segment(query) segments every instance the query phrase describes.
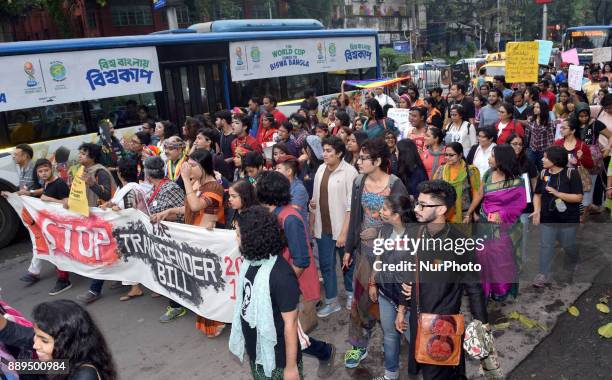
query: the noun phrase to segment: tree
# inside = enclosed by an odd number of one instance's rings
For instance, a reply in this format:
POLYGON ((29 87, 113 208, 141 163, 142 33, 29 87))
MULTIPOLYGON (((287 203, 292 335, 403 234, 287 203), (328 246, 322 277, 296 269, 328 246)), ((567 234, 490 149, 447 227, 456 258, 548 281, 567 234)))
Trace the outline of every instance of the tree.
POLYGON ((409 58, 408 55, 400 53, 391 48, 381 48, 379 52, 379 56, 383 65, 383 71, 387 73, 394 73, 398 68, 401 65, 409 62, 409 58))
POLYGON ((42 4, 42 0, 5 0, 0 2, 0 19, 8 19, 20 16, 28 12, 33 9, 41 8, 42 4))

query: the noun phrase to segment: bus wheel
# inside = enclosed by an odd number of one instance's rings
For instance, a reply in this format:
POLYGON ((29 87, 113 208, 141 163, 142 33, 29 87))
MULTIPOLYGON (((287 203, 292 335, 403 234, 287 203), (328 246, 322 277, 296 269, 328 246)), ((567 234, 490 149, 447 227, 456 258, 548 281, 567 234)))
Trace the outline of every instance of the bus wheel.
POLYGON ((0 249, 10 244, 13 240, 18 230, 19 224, 19 218, 12 207, 7 200, 0 196, 0 249))

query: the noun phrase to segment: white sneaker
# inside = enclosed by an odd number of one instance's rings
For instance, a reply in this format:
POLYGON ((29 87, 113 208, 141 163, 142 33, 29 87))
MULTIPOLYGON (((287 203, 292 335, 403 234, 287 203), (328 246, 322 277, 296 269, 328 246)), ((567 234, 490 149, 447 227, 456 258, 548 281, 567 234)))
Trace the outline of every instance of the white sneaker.
POLYGON ((335 303, 328 304, 323 307, 317 311, 317 315, 319 318, 323 318, 328 316, 341 310, 340 306, 337 302, 333 302, 335 303))
POLYGON ((353 293, 348 293, 347 298, 346 304, 346 308, 347 310, 351 310, 353 301, 353 293))
POLYGON ((546 275, 540 273, 536 275, 533 282, 533 286, 537 288, 541 288, 544 287, 547 281, 547 279, 546 275))

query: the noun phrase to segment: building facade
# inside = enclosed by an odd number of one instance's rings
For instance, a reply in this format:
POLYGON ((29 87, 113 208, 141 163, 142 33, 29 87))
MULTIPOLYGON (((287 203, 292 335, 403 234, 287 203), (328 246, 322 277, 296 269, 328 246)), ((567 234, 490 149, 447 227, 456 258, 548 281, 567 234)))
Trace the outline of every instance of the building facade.
POLYGON ((343 28, 370 28, 378 30, 380 46, 392 47, 394 42, 407 41, 410 54, 418 53, 426 44, 427 17, 426 6, 419 0, 346 0, 343 8, 339 9, 340 17, 343 21, 343 28))
MULTIPOLYGON (((108 0, 104 6, 99 5, 96 0, 76 0, 69 9, 63 9, 66 19, 62 21, 63 29, 58 28, 58 23, 47 9, 36 9, 23 16, 0 25, 0 41, 14 41, 88 37, 101 37, 125 35, 140 35, 168 29, 168 25, 165 9, 155 10, 151 0, 108 0)), ((288 0, 283 0, 272 3, 254 0, 237 1, 233 7, 221 9, 217 9, 213 3, 209 18, 184 6, 177 7, 177 16, 179 27, 184 28, 195 23, 209 21, 207 18, 217 19, 232 18, 267 18, 271 17, 280 18, 287 16, 288 0)))

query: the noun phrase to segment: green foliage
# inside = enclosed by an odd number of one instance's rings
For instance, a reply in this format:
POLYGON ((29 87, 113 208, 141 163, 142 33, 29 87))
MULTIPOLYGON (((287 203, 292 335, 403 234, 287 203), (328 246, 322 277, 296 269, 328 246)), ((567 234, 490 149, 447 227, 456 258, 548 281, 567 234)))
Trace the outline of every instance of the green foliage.
MULTIPOLYGON (((425 51, 437 56, 449 54, 452 37, 466 37, 478 43, 479 24, 483 29, 482 40, 483 48, 491 51, 495 50, 494 34, 497 29, 498 15, 503 40, 510 41, 515 39, 527 41, 541 38, 542 28, 542 5, 538 5, 532 0, 501 0, 498 14, 497 0, 447 0, 442 3, 438 0, 423 0, 427 7, 427 15, 428 29, 420 32, 426 35, 427 48, 420 47, 425 51)), ((612 17, 612 0, 557 0, 548 5, 548 25, 564 25, 568 27, 572 26, 609 24, 612 17)), ((551 34, 549 29, 548 38, 559 44, 563 30, 551 34)), ((462 45, 458 54, 463 57, 470 54, 472 49, 462 45)))
POLYGON ((41 7, 41 0, 13 0, 9 2, 8 0, 0 0, 0 18, 8 18, 17 17, 23 15, 29 11, 33 9, 41 7))
POLYGON ((379 57, 380 57, 384 72, 395 72, 401 64, 405 64, 410 62, 410 57, 406 54, 396 52, 393 48, 381 48, 379 52, 379 57))

